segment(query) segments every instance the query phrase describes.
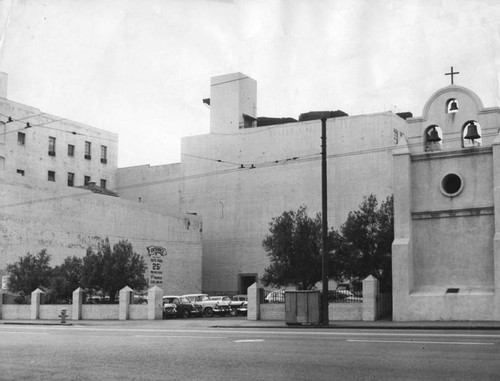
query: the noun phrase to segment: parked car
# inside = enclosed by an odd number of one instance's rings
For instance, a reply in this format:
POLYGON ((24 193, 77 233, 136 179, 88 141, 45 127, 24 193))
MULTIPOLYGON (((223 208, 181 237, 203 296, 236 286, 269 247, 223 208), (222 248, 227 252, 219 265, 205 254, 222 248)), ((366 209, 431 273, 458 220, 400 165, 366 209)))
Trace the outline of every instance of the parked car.
POLYGON ((352 292, 348 290, 342 289, 336 289, 338 290, 333 290, 329 291, 328 301, 332 302, 362 302, 362 297, 357 296, 352 292))
POLYGON ((163 296, 163 318, 174 317, 180 317, 187 318, 191 316, 202 316, 203 310, 202 305, 192 302, 187 298, 179 296, 169 296, 163 296))
POLYGON ((210 296, 209 298, 218 302, 216 306, 217 306, 217 308, 221 310, 220 315, 231 314, 233 317, 232 309, 230 305, 231 301, 231 298, 227 296, 210 296))
POLYGON ((245 315, 247 314, 248 306, 248 296, 246 295, 234 295, 231 300, 230 304, 231 310, 231 316, 235 316, 239 314, 245 315))
POLYGON ((268 294, 265 298, 265 300, 269 303, 284 303, 285 301, 285 290, 283 289, 284 290, 273 291, 268 294))
POLYGON ((222 315, 230 312, 229 304, 228 306, 223 305, 219 306, 219 302, 216 300, 211 300, 207 294, 187 294, 182 296, 189 299, 192 303, 196 303, 201 305, 203 310, 203 315, 210 317, 214 316, 214 314, 218 314, 222 315))

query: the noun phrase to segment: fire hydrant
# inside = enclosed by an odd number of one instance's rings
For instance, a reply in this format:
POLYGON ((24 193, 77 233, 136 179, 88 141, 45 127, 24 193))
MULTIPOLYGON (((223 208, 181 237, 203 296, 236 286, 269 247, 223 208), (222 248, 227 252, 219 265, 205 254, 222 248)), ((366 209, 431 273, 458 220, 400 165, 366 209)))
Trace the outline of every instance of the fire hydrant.
POLYGON ((66 319, 68 316, 66 313, 66 309, 62 309, 61 312, 62 313, 58 316, 61 318, 61 323, 66 323, 66 319))

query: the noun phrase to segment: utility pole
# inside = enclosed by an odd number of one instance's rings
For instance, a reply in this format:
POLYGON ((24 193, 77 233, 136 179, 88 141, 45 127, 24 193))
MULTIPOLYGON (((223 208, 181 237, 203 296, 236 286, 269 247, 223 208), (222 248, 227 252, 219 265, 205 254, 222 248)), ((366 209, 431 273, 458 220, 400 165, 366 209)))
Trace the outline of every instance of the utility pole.
POLYGON ((327 326, 329 323, 328 298, 328 279, 327 272, 328 258, 327 241, 328 233, 327 210, 328 212, 327 203, 327 154, 326 131, 326 118, 321 118, 322 128, 322 132, 321 139, 322 143, 321 147, 322 167, 322 289, 323 291, 321 300, 322 310, 322 316, 321 314, 322 325, 327 326))

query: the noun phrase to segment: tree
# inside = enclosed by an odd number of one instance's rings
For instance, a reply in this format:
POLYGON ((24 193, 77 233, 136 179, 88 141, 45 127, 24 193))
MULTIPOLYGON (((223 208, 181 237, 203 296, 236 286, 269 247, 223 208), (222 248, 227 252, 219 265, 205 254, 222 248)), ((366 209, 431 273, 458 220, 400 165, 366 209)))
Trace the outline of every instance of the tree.
POLYGON ((44 248, 40 252, 34 255, 28 252, 25 257, 20 257, 16 263, 7 265, 6 270, 9 275, 9 290, 13 292, 21 293, 25 295, 29 295, 35 290, 40 287, 47 287, 50 285, 50 281, 52 270, 49 264, 50 260, 50 256, 44 248))
POLYGON ((83 259, 78 257, 75 256, 71 257, 67 257, 61 265, 55 267, 52 273, 51 284, 51 288, 54 293, 55 299, 59 301, 68 301, 72 300, 73 291, 77 289, 81 284, 83 265, 83 259))
POLYGON ((108 238, 99 243, 97 254, 90 248, 87 249, 87 253, 83 260, 82 285, 88 288, 101 291, 105 295, 109 296, 111 301, 115 301, 118 293, 123 287, 128 286, 134 289, 141 290, 147 286, 147 282, 145 276, 145 272, 147 267, 142 257, 134 252, 131 244, 125 240, 120 241, 111 248, 108 238))
POLYGON ((346 221, 334 235, 335 249, 332 261, 332 268, 330 272, 332 278, 337 279, 346 278, 350 279, 354 278, 363 279, 370 274, 379 280, 381 290, 389 290, 392 284, 391 259, 391 247, 394 237, 393 202, 393 197, 389 195, 379 208, 376 196, 372 194, 362 200, 358 210, 350 212, 346 221))
MULTIPOLYGON (((286 211, 281 216, 273 218, 270 224, 270 234, 263 240, 263 246, 270 259, 270 265, 265 270, 261 280, 264 284, 279 287, 293 284, 304 290, 312 289, 317 282, 322 279, 322 258, 321 254, 322 242, 322 224, 321 215, 317 214, 315 219, 308 217, 306 207, 302 206, 296 211, 286 211)), ((329 238, 330 247, 332 235, 330 231, 329 238)))

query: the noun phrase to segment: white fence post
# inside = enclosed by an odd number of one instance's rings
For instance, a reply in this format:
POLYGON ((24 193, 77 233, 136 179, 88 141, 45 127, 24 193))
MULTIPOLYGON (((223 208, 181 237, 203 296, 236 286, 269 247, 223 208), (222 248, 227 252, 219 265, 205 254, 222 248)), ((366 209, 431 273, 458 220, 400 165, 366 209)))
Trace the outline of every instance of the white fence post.
POLYGON ((152 286, 148 291, 148 320, 161 320, 163 317, 163 312, 162 308, 163 304, 163 290, 157 286, 152 286))
POLYGON ((38 288, 31 293, 31 320, 38 320, 40 317, 40 311, 41 297, 45 292, 39 288, 38 288))
POLYGON ((119 295, 119 320, 128 320, 130 315, 130 306, 131 296, 133 292, 133 291, 130 287, 126 286, 124 288, 120 290, 119 295))
POLYGON ((260 320, 260 305, 261 301, 260 299, 262 287, 257 283, 252 284, 247 290, 248 301, 247 320, 260 320))
POLYGON ((0 291, 0 320, 2 320, 2 315, 3 299, 4 292, 1 288, 0 291))
POLYGON ((363 321, 375 321, 377 318, 377 299, 379 292, 379 284, 378 280, 371 275, 370 275, 363 280, 363 298, 362 317, 363 321))
POLYGON ((83 289, 79 287, 73 292, 72 297, 72 320, 80 320, 82 319, 82 315, 83 293, 83 289))

